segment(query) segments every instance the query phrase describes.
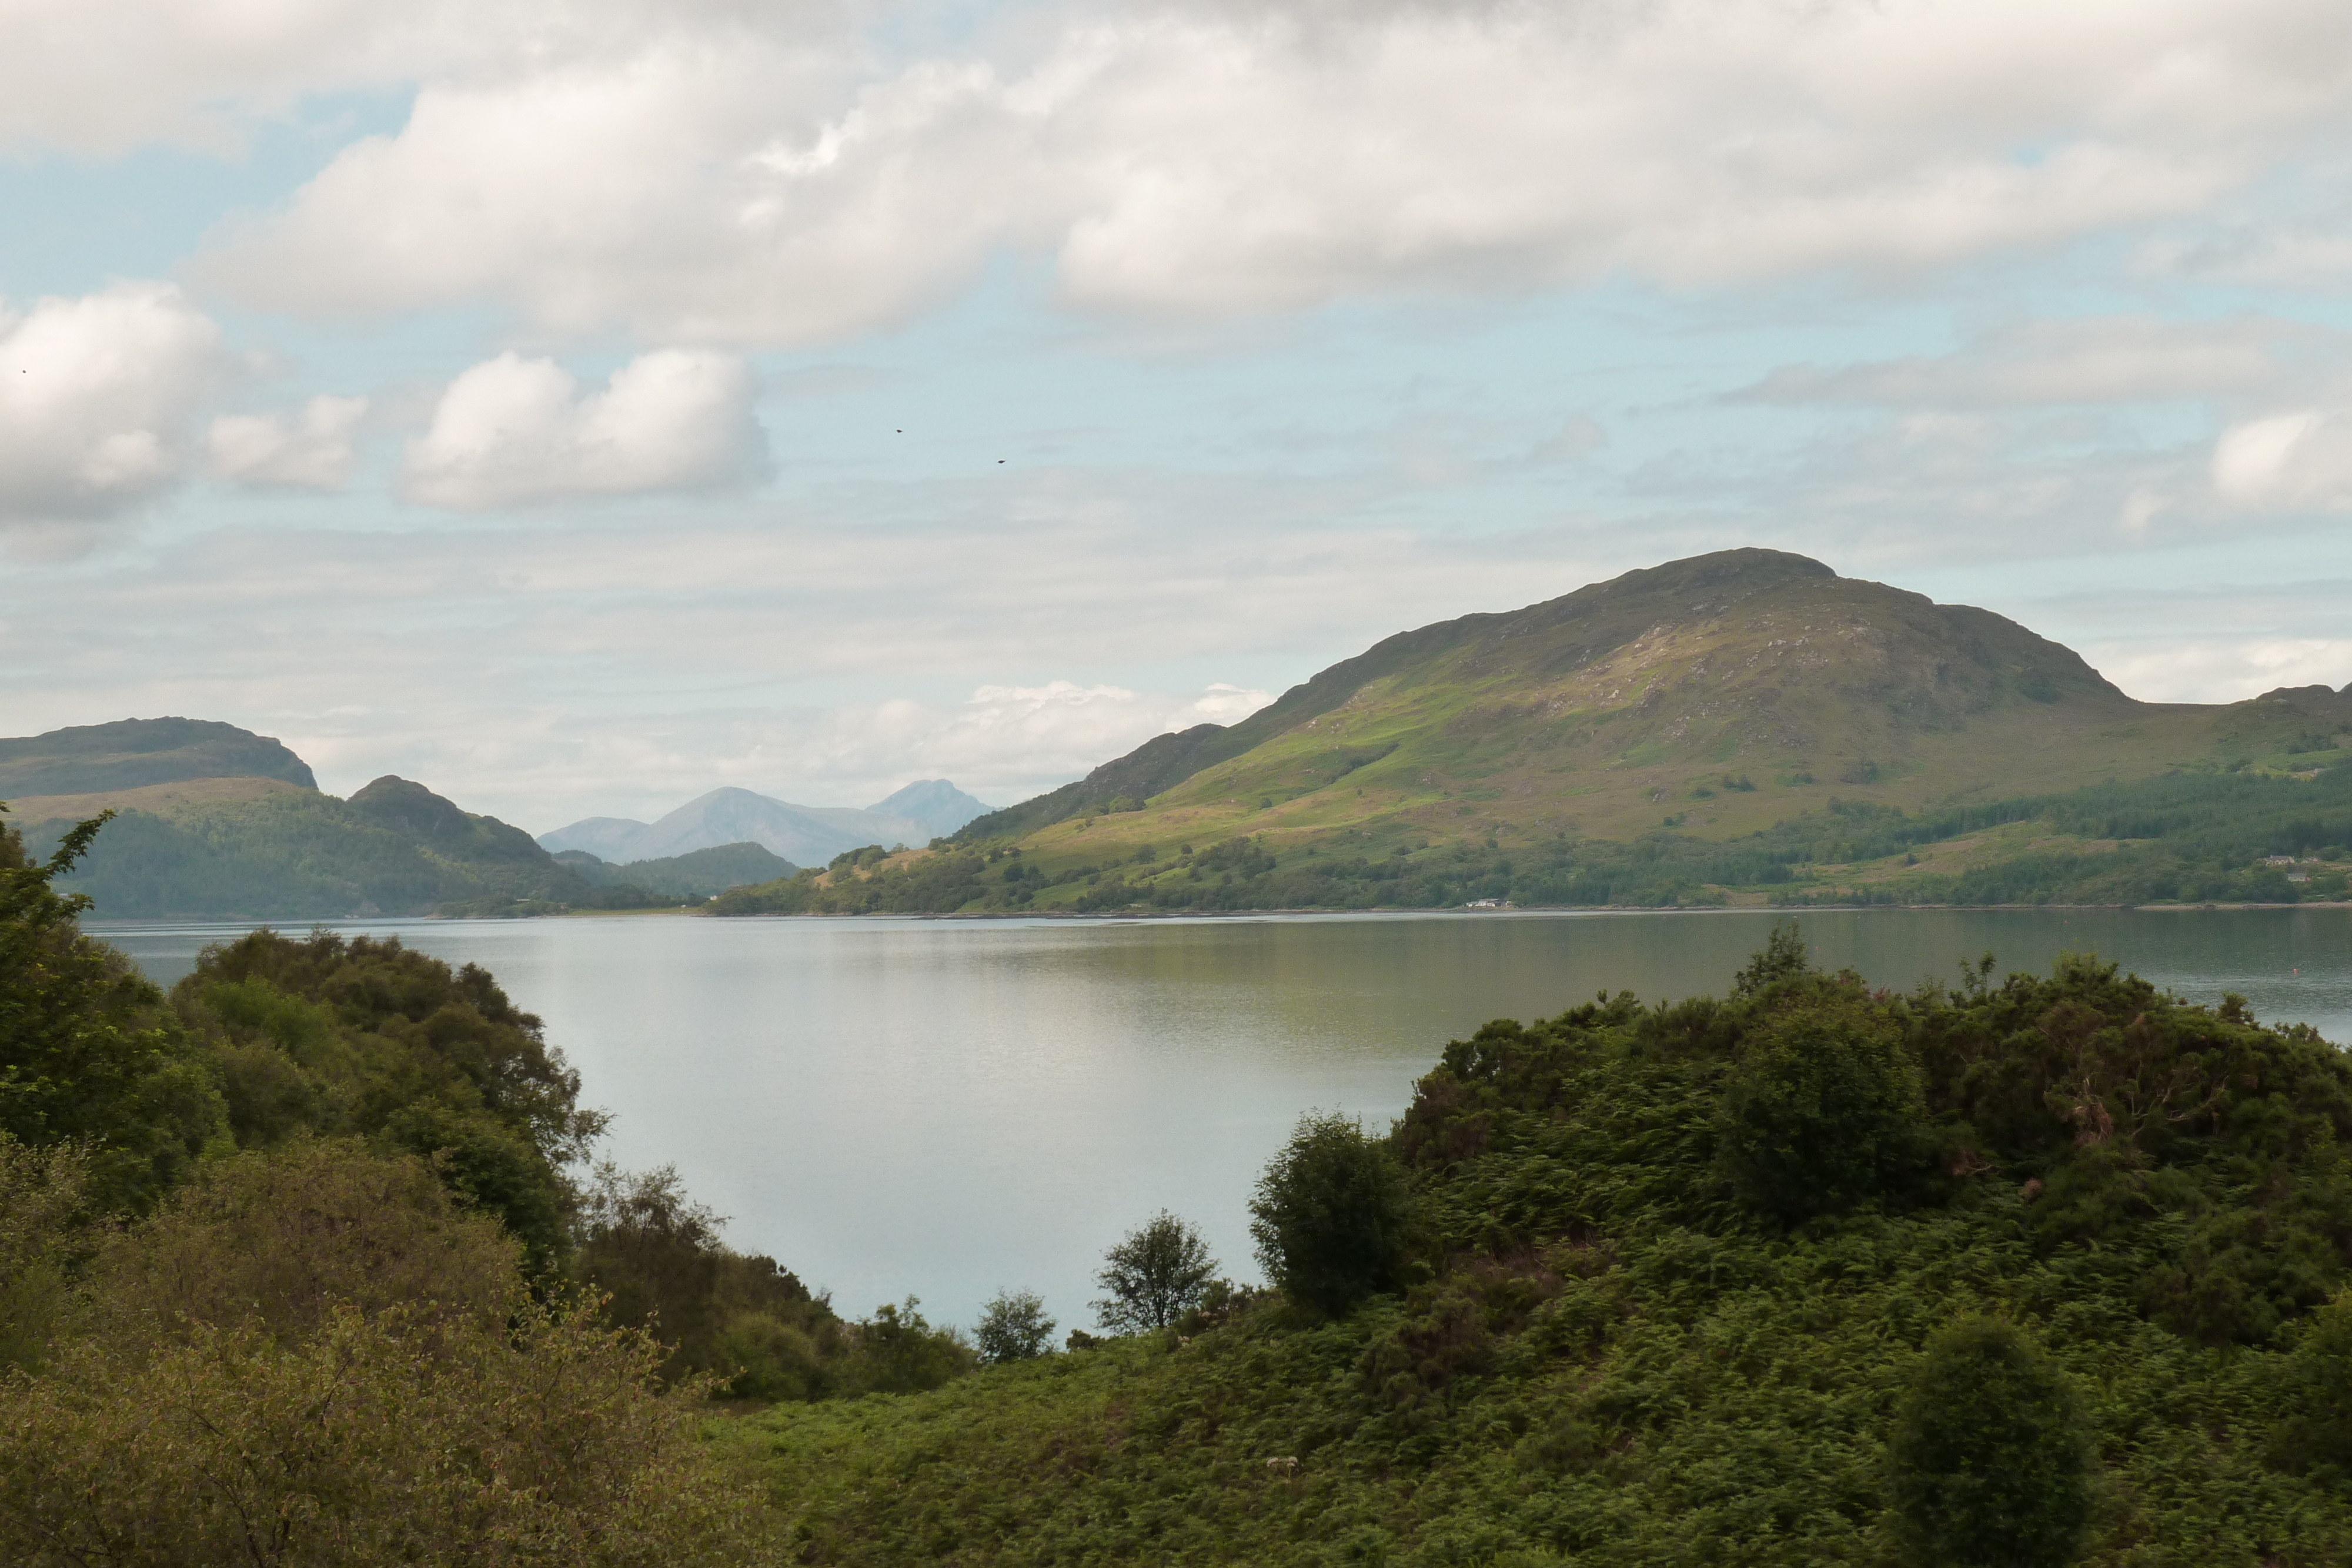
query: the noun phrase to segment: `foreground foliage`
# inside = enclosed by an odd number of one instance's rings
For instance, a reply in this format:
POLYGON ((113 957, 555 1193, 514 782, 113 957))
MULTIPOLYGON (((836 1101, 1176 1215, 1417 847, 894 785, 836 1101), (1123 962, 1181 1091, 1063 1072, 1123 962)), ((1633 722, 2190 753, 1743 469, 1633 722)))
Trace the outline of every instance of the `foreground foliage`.
POLYGON ((2070 1401, 2093 1467, 2079 1492, 2066 1491, 2063 1428, 2043 1458, 2045 1542, 2064 1538, 2071 1496, 2089 1508, 2080 1561, 2106 1564, 2314 1564, 2351 1561, 2352 1304, 2338 1305, 2352 1246, 2352 1067, 2306 1028, 2262 1029, 2237 1007, 2193 1009, 2087 958, 2032 976, 1893 997, 1783 958, 1731 997, 1648 1007, 1620 995, 1537 1024, 1496 1023, 1448 1048, 1388 1144, 1412 1174, 1423 1236, 1403 1287, 1332 1319, 1278 1303, 981 1374, 931 1395, 879 1405, 783 1407, 738 1425, 729 1439, 765 1477, 801 1563, 1755 1563, 1969 1562, 1951 1506, 1932 1542, 1896 1507, 1975 1440, 1922 1350, 1966 1355, 1964 1320, 2002 1322, 2045 1347, 2018 1360, 2020 1398, 1976 1422, 2002 1442, 2070 1401), (1828 1212, 1803 1214, 1741 1177, 1736 1084, 1809 1035, 1908 1068, 1894 1090, 1812 1102, 1906 1134, 1851 1169, 1828 1212))

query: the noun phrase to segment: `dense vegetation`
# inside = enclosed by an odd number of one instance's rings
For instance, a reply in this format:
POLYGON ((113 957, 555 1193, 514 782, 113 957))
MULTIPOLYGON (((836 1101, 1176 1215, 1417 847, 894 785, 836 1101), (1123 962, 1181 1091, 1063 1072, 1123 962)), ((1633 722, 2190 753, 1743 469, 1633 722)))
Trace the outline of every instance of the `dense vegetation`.
POLYGON ((556 851, 552 859, 598 888, 635 888, 672 902, 704 899, 732 887, 755 884, 792 876, 799 869, 756 842, 738 842, 709 847, 672 856, 619 863, 607 862, 583 850, 556 851))
POLYGON ((1017 845, 1000 844, 888 858, 877 847, 839 857, 825 870, 729 893, 711 907, 718 914, 1115 911, 1206 912, 1276 908, 1444 908, 1488 899, 1528 906, 1669 906, 1725 902, 1735 892, 1759 893, 1779 903, 1980 904, 2212 902, 2287 903, 2346 897, 2352 832, 2352 767, 2304 778, 2251 771, 2185 773, 2037 797, 1916 812, 1838 800, 1759 832, 1717 841, 1664 826, 1629 843, 1556 838, 1507 848, 1402 838, 1378 853, 1333 843, 1281 844, 1251 835, 1206 845, 1145 846, 1112 863, 1048 863, 1017 845), (1958 875, 1914 871, 1897 862, 1919 850, 2019 822, 2067 841, 2068 848, 2006 853, 1958 875), (2272 857, 2309 858, 2294 866, 2267 863, 2272 857), (1885 862, 1866 882, 1853 873, 1885 862))
POLYGON ((1270 1292, 1233 1287, 1183 1220, 1158 1215, 1106 1257, 1099 1327, 1057 1354, 1035 1297, 1000 1296, 975 1350, 907 1302, 850 1323, 773 1260, 734 1253, 673 1175, 583 1167, 598 1121, 538 1024, 478 969, 453 969, 387 942, 257 934, 210 953, 167 998, 75 929, 76 903, 53 886, 97 825, 38 864, 0 837, 0 1560, 37 1564, 1200 1563, 2311 1565, 2352 1562, 2352 1063, 2311 1030, 2185 1004, 2087 956, 1995 983, 1990 959, 1906 995, 1816 969, 1785 925, 1723 996, 1645 1005, 1625 993, 1451 1043, 1386 1134, 1310 1115, 1265 1172, 1251 1207, 1270 1292), (728 1391, 782 1403, 724 1416, 707 1398, 728 1391))
POLYGON ((389 941, 256 933, 205 955, 168 998, 75 925, 85 904, 54 886, 103 825, 89 822, 38 864, 0 831, 0 1561, 27 1563, 723 1563, 743 1560, 761 1521, 751 1499, 714 1468, 695 1434, 712 1393, 801 1399, 932 1387, 976 1364, 961 1336, 926 1324, 912 1301, 847 1322, 771 1260, 736 1254, 669 1174, 579 1168, 604 1118, 578 1106, 578 1078, 483 970, 446 966, 389 941))
MULTIPOLYGON (((518 830, 493 819, 471 815, 407 780, 385 779, 344 800, 308 791, 284 791, 181 817, 124 811, 61 885, 91 897, 99 915, 110 918, 219 916, 276 920, 428 912, 448 904, 479 904, 481 914, 526 903, 549 906, 592 903, 595 890, 518 830)), ((26 824, 26 837, 37 845, 62 834, 71 823, 26 824)))
MULTIPOLYGON (((2305 1028, 2262 1029, 2238 1007, 2192 1009, 2088 958, 1995 985, 1983 967, 1956 990, 1874 993, 1852 975, 1817 975, 1784 933, 1727 997, 1646 1007, 1621 994, 1530 1026, 1500 1021, 1448 1048, 1381 1151, 1412 1191, 1415 1231, 1399 1284, 1335 1316, 1277 1300, 1069 1354, 1022 1362, 892 1405, 784 1406, 740 1424, 731 1441, 764 1469, 796 1561, 810 1563, 1975 1563, 2314 1564, 2352 1559, 2352 1066, 2305 1028)), ((1351 1162, 1327 1159, 1329 1191, 1366 1188, 1351 1162)))

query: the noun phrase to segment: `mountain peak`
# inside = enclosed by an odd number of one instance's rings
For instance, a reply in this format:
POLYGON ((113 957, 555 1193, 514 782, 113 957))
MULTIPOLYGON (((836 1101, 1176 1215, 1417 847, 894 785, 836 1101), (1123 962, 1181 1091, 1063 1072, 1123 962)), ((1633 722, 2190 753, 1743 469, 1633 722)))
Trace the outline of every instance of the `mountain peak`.
POLYGON ((101 793, 208 779, 266 778, 315 790, 317 782, 309 765, 278 740, 225 723, 171 716, 67 727, 31 737, 0 739, 0 798, 101 793))

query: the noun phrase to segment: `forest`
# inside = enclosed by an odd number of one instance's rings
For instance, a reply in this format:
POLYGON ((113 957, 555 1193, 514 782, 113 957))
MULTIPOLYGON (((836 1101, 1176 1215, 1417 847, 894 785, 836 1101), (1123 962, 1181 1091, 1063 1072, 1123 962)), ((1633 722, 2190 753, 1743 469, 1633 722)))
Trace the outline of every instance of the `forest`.
POLYGON ((2236 998, 2198 1008, 2080 954, 2044 975, 1995 976, 1990 956, 1902 994, 1820 968, 1785 925, 1722 995, 1646 1004, 1623 992, 1444 1045, 1393 1127, 1310 1115, 1264 1169, 1251 1207, 1255 1264, 1213 1259, 1180 1216, 1154 1216, 1106 1257, 1096 1324, 1055 1343, 1034 1297, 1002 1296, 972 1331, 929 1323, 913 1298, 851 1320, 773 1259, 740 1254, 670 1172, 621 1173, 592 1158, 604 1124, 544 1029, 478 967, 452 968, 385 940, 257 932, 215 949, 166 994, 78 927, 79 904, 52 885, 101 827, 89 823, 39 862, 0 838, 0 1560, 28 1563, 707 1563, 2281 1564, 2352 1562, 2352 1064, 2308 1027, 2259 1024, 2236 998))

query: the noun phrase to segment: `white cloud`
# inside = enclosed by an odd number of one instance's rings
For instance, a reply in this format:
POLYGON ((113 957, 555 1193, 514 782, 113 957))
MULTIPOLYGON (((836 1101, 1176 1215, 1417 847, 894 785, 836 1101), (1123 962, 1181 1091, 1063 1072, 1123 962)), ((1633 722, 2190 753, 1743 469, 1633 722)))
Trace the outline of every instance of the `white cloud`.
POLYGON ((2223 500, 2243 507, 2268 510, 2333 510, 2352 505, 2352 413, 2343 410, 2307 409, 2273 414, 2232 425, 2216 441, 2211 462, 2212 486, 2223 500))
POLYGON ((54 147, 84 155, 110 156, 157 141, 225 151, 237 148, 256 123, 297 113, 305 101, 327 94, 393 90, 450 73, 530 73, 583 58, 623 58, 682 28, 699 30, 715 42, 754 19, 814 37, 839 34, 839 10, 824 3, 743 5, 730 0, 0 0, 0 23, 10 46, 0 53, 0 144, 54 147))
POLYGON ((1736 401, 1789 403, 1843 403, 1905 407, 1990 407, 2137 403, 2214 398, 2274 384, 2316 347, 2342 354, 2340 338, 2300 324, 2251 318, 2218 322, 2177 322, 2145 317, 2105 317, 2034 322, 1989 333, 1951 353, 1823 369, 1812 366, 1785 367, 1736 396, 1736 401))
POLYGON ((338 489, 347 481, 355 457, 354 436, 370 406, 369 398, 324 395, 311 397, 299 415, 226 415, 216 418, 206 434, 212 472, 219 478, 246 486, 338 489))
POLYGON ((131 283, 79 298, 45 298, 22 316, 0 312, 0 526, 69 526, 117 517, 170 487, 182 476, 188 427, 226 365, 220 329, 175 289, 162 283, 131 283))
POLYGON ((2087 646, 2084 655, 2114 684, 2139 700, 2158 702, 2224 703, 2241 701, 2280 687, 2323 685, 2339 688, 2352 682, 2352 640, 2338 638, 2260 638, 2242 639, 2190 639, 2152 648, 2144 643, 2087 646))
POLYGON ((2352 14, 2320 0, 2088 0, 2058 12, 2030 0, 1791 5, 1778 0, 1672 0, 1654 5, 1138 6, 1015 13, 961 51, 887 67, 794 17, 715 7, 616 27, 602 47, 554 47, 536 64, 513 50, 425 74, 404 129, 352 145, 283 209, 223 233, 205 275, 270 305, 322 312, 395 310, 498 298, 549 329, 583 333, 623 324, 653 341, 800 342, 896 319, 965 279, 1000 247, 1054 255, 1067 295, 1085 305, 1198 313, 1285 308, 1396 286, 1536 287, 1627 272, 1683 286, 1733 282, 1823 269, 1914 269, 2195 213, 2297 152, 2343 135, 2352 94, 2352 14))
POLYGON ((742 361, 730 354, 671 350, 643 354, 615 371, 604 390, 583 395, 573 376, 548 359, 525 359, 510 351, 465 371, 442 393, 426 433, 408 445, 404 488, 409 499, 467 512, 572 497, 724 486, 753 477, 764 469, 765 441, 751 411, 751 374, 742 361))

